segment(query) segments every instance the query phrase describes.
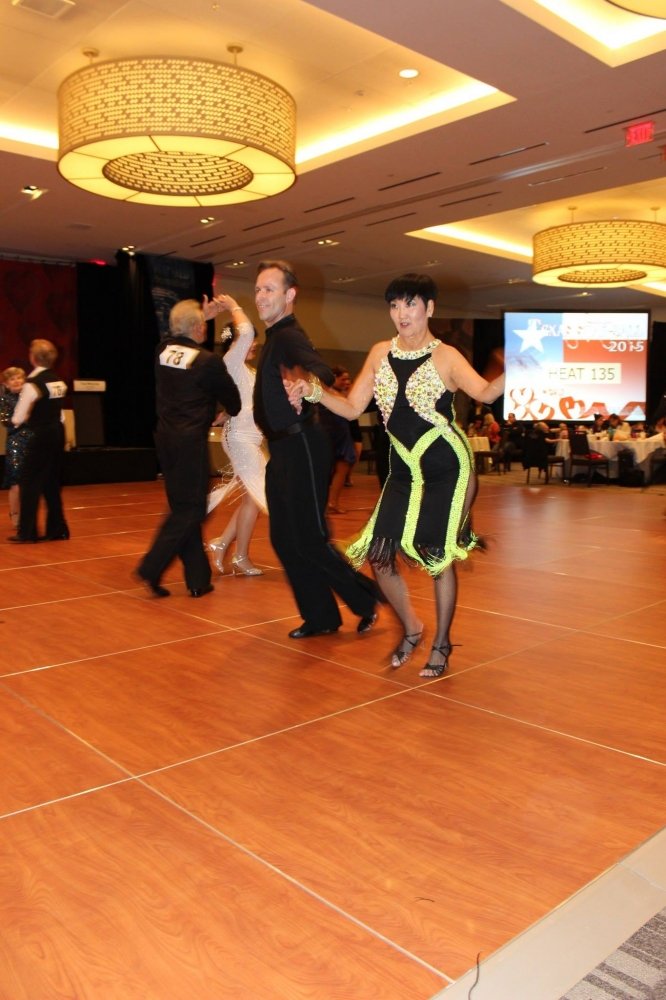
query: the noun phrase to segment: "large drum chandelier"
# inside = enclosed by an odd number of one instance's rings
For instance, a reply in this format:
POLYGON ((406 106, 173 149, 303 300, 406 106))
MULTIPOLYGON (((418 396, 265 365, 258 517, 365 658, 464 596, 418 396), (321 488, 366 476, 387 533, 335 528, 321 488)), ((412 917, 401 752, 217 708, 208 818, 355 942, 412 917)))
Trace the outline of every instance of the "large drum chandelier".
POLYGON ((234 65, 180 57, 136 57, 94 64, 77 71, 63 81, 58 92, 59 136, 58 170, 74 185, 96 194, 137 204, 177 206, 214 206, 254 200, 276 195, 290 187, 295 181, 295 102, 282 87, 265 77, 234 65))
POLYGON ((538 283, 554 286, 584 286, 609 287, 666 280, 666 225, 657 222, 621 220, 574 222, 544 230, 533 237, 533 280, 538 283))

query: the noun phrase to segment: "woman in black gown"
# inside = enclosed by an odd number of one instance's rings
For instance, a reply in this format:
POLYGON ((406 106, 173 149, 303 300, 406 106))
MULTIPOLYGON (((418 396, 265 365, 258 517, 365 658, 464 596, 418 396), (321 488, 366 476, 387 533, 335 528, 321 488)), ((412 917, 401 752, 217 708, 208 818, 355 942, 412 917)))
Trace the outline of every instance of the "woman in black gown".
POLYGON ((285 381, 292 403, 298 408, 302 398, 319 403, 350 420, 363 412, 374 394, 390 438, 390 471, 375 510, 358 538, 348 547, 347 554, 355 566, 368 559, 382 590, 402 623, 404 634, 391 659, 394 669, 405 664, 423 637, 424 626, 413 609, 407 589, 397 567, 398 555, 422 567, 434 580, 438 624, 429 658, 419 675, 429 678, 439 677, 446 670, 451 649, 449 633, 456 602, 457 589, 455 562, 464 559, 480 541, 471 529, 470 510, 478 487, 468 438, 455 421, 454 396, 458 388, 480 402, 491 403, 503 393, 504 375, 490 382, 478 375, 459 351, 434 338, 427 323, 434 312, 437 290, 430 276, 407 274, 390 282, 385 294, 397 335, 391 340, 374 344, 346 400, 312 380, 285 381))
POLYGON ((4 478, 1 488, 9 490, 9 514, 14 530, 18 529, 20 506, 20 475, 31 431, 23 425, 16 427, 10 422, 19 397, 20 391, 25 381, 25 371, 18 367, 9 367, 2 373, 3 381, 0 400, 0 420, 7 430, 4 478))

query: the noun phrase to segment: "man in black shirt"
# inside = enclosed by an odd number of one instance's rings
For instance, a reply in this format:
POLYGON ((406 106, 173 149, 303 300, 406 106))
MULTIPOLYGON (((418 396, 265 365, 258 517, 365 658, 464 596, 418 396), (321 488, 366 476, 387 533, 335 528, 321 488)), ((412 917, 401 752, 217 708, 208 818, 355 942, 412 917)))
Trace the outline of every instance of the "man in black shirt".
POLYGON ((206 501, 209 477, 208 458, 208 433, 218 401, 232 417, 240 411, 241 404, 238 390, 221 358, 202 347, 206 337, 206 320, 218 312, 217 303, 205 300, 203 310, 197 301, 189 299, 177 303, 170 312, 170 335, 158 345, 155 365, 157 420, 155 441, 169 506, 169 512, 137 570, 137 574, 155 597, 166 597, 170 592, 160 584, 161 576, 176 555, 183 563, 185 581, 192 598, 212 591, 210 566, 203 544, 201 525, 206 515, 206 501))
POLYGON ((266 325, 266 341, 258 363, 254 397, 254 419, 267 438, 270 456, 266 471, 266 493, 272 545, 285 570, 304 623, 288 634, 295 639, 336 632, 342 622, 335 596, 336 592, 360 620, 357 629, 360 633, 368 632, 376 620, 377 590, 373 581, 352 569, 331 543, 325 518, 332 459, 330 444, 326 433, 313 419, 314 407, 306 402, 298 414, 289 402, 282 378, 291 373, 313 373, 328 386, 334 382, 333 373, 323 361, 292 313, 298 285, 290 266, 282 261, 263 261, 258 268, 255 291, 255 302, 259 316, 266 325))

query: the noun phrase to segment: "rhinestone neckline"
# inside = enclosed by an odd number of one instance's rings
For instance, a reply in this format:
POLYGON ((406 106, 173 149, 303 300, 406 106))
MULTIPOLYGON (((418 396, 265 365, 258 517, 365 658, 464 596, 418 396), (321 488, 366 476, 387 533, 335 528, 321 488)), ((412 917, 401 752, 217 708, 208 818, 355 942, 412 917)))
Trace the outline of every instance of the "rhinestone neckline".
POLYGON ((399 347, 397 336, 391 340, 391 354, 396 358, 402 360, 411 360, 420 358, 432 353, 435 348, 440 345, 440 341, 436 339, 432 340, 422 347, 416 350, 404 350, 399 347))

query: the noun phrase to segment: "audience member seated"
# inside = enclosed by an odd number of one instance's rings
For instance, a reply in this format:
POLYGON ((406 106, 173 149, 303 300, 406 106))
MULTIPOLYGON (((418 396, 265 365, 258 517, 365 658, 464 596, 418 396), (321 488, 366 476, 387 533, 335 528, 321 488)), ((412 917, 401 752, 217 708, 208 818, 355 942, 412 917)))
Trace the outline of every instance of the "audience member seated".
POLYGON ((524 437, 525 432, 524 427, 521 423, 516 420, 515 413, 511 412, 508 416, 507 421, 502 430, 502 446, 506 471, 510 471, 511 467, 511 462, 519 460, 522 456, 524 437))
POLYGON ((631 439, 631 428, 627 421, 622 421, 617 414, 611 414, 608 419, 606 429, 609 440, 618 441, 627 441, 631 439))
POLYGON ((483 436, 483 418, 479 416, 474 418, 474 420, 468 425, 467 432, 467 436, 470 438, 483 436))
POLYGON ((648 437, 648 440, 653 441, 657 441, 662 439, 666 445, 666 417, 663 417, 656 421, 654 428, 654 433, 648 437))
POLYGON ((496 420, 492 412, 484 414, 483 422, 482 435, 488 438, 491 450, 496 451, 499 449, 501 438, 501 432, 499 423, 496 420))
POLYGON ((601 434, 605 429, 605 425, 606 421, 603 415, 599 413, 595 413, 593 423, 590 429, 590 434, 601 434))
POLYGON ((566 423, 561 422, 557 428, 549 428, 545 438, 548 445, 549 454, 555 454, 556 452, 557 444, 562 440, 568 440, 569 434, 566 423))

